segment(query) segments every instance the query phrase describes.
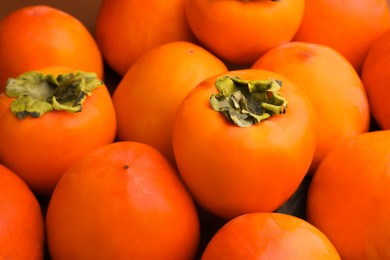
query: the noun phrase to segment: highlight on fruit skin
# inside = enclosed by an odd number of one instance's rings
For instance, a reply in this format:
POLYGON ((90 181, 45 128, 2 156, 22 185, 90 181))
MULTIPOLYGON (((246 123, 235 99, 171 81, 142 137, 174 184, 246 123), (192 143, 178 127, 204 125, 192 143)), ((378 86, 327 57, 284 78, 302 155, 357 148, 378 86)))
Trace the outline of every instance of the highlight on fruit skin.
POLYGON ((330 240, 316 227, 304 220, 291 215, 278 213, 264 212, 257 212, 238 216, 226 222, 211 238, 201 256, 201 260, 222 259, 274 259, 279 260, 292 259, 308 259, 339 260, 341 259, 336 249, 330 240))

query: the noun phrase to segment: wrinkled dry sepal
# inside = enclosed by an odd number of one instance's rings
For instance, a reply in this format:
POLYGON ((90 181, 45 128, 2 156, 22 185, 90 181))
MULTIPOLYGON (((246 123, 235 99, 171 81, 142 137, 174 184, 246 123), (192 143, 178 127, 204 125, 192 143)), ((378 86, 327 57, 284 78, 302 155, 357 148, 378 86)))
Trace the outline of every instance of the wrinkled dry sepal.
POLYGON ((9 79, 6 88, 6 94, 10 97, 15 99, 10 106, 11 112, 21 119, 25 118, 26 116, 39 117, 48 112, 55 110, 60 110, 74 113, 82 111, 82 105, 87 96, 91 95, 94 89, 103 84, 103 82, 97 78, 96 74, 78 71, 73 73, 61 74, 56 77, 50 74, 46 75, 39 72, 28 72, 23 74, 16 78, 9 79))
POLYGON ((276 114, 282 114, 286 113, 287 105, 287 100, 280 95, 279 91, 283 82, 274 79, 260 80, 244 80, 236 76, 224 76, 218 78, 215 82, 216 87, 220 93, 210 95, 210 103, 213 109, 224 114, 229 119, 237 125, 241 127, 248 127, 254 124, 256 124, 276 114))

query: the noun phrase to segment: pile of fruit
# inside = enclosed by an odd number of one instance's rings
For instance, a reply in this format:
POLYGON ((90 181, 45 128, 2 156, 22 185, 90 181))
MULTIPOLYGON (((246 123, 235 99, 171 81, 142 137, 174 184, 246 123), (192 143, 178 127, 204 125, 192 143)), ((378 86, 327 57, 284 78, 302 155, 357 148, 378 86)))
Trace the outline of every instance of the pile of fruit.
POLYGON ((19 8, 0 20, 0 256, 4 259, 383 259, 390 259, 390 13, 387 0, 279 0, 237 1, 175 0, 166 1, 102 0, 92 33, 78 18, 53 6, 37 5, 19 8))

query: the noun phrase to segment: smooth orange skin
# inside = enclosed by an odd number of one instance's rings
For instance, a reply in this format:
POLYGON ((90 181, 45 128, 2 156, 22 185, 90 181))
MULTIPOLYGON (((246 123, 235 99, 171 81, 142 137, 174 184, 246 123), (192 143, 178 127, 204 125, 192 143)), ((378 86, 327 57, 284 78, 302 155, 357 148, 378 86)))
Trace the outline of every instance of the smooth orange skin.
POLYGON ((311 167, 310 174, 317 168, 319 164, 331 149, 351 137, 368 131, 370 126, 370 108, 366 92, 362 82, 359 76, 351 64, 340 54, 333 49, 323 45, 300 42, 291 42, 274 48, 263 55, 251 66, 254 68, 268 70, 278 73, 288 78, 296 84, 307 96, 310 100, 316 112, 318 123, 318 138, 316 150, 311 167))
POLYGON ((237 75, 244 79, 264 79, 273 78, 283 80, 281 95, 287 98, 289 106, 286 114, 275 116, 256 125, 246 128, 240 128, 226 119, 221 113, 214 111, 209 103, 209 99, 212 93, 217 93, 214 83, 217 76, 212 77, 199 84, 183 101, 179 108, 173 129, 173 149, 179 171, 184 181, 195 199, 202 207, 218 216, 225 218, 231 218, 241 214, 259 211, 273 211, 283 204, 293 193, 297 188, 306 174, 313 157, 316 144, 316 118, 312 107, 308 99, 293 83, 283 76, 271 72, 258 70, 238 70, 226 73, 230 75, 237 75))
POLYGON ((288 42, 292 39, 299 27, 304 13, 304 0, 288 0, 276 2, 268 1, 244 1, 240 0, 228 1, 215 0, 211 1, 207 0, 185 0, 186 13, 189 24, 194 34, 201 43, 203 45, 224 60, 234 64, 250 64, 256 60, 260 55, 271 48, 283 43, 288 42))
MULTIPOLYGON (((69 113, 65 111, 53 111, 45 114, 39 118, 27 117, 21 121, 10 111, 9 106, 13 99, 6 96, 4 92, 0 93, 0 162, 9 168, 21 177, 35 193, 42 195, 50 195, 61 175, 77 160, 89 151, 114 141, 116 130, 116 117, 110 94, 107 88, 104 84, 92 92, 83 104, 82 112, 76 113, 69 113)), ((59 74, 73 71, 73 69, 62 67, 48 67, 39 70, 45 73, 59 74)))
POLYGON ((78 20, 69 14, 49 6, 39 5, 34 5, 21 8, 10 14, 0 21, 0 92, 4 87, 9 77, 16 77, 25 72, 51 66, 60 66, 69 67, 80 70, 96 73, 99 78, 103 79, 103 62, 101 54, 97 44, 92 36, 85 26, 78 20))
POLYGON ((307 208, 308 221, 324 232, 334 245, 343 259, 390 259, 389 243, 390 239, 390 169, 389 165, 390 151, 390 130, 383 130, 361 134, 350 139, 330 152, 318 168, 312 180, 308 195, 307 208))
POLYGON ((178 173, 158 151, 145 144, 134 142, 117 142, 100 148, 84 157, 64 174, 54 191, 48 207, 46 218, 47 237, 49 252, 52 259, 194 259, 199 239, 199 225, 197 213, 193 201, 185 187, 178 177, 178 173))
POLYGON ((202 255, 201 260, 207 260, 222 259, 226 260, 267 259, 283 260, 310 259, 337 260, 341 259, 338 253, 333 245, 323 233, 311 224, 299 218, 287 214, 259 212, 241 215, 231 220, 219 229, 209 242, 202 255))
POLYGON ((383 129, 390 130, 390 103, 387 97, 390 97, 390 28, 374 42, 369 51, 363 66, 361 77, 365 87, 368 97, 370 103, 371 113, 376 122, 382 130, 383 129))
POLYGON ((141 54, 150 49, 159 45, 174 41, 196 41, 186 19, 183 0, 151 0, 147 1, 129 0, 103 0, 100 7, 96 21, 95 32, 96 38, 104 58, 108 65, 122 77, 131 65, 141 54))
POLYGON ((151 145, 160 151, 166 158, 175 164, 172 145, 172 128, 177 110, 184 97, 201 81, 217 74, 227 72, 227 68, 222 61, 201 47, 192 43, 179 41, 161 45, 143 54, 130 68, 116 88, 113 97, 118 123, 117 130, 117 136, 119 140, 128 141, 138 141, 151 145))
POLYGON ((299 29, 294 37, 294 41, 301 41, 321 44, 326 45, 336 50, 346 57, 359 73, 367 53, 374 40, 380 36, 390 25, 390 13, 387 0, 350 0, 346 1, 332 0, 305 0, 305 12, 299 29))
POLYGON ((44 258, 44 244, 45 240, 44 229, 44 221, 40 206, 37 199, 23 180, 10 170, 4 166, 0 164, 0 252, 0 259, 40 260, 44 258))

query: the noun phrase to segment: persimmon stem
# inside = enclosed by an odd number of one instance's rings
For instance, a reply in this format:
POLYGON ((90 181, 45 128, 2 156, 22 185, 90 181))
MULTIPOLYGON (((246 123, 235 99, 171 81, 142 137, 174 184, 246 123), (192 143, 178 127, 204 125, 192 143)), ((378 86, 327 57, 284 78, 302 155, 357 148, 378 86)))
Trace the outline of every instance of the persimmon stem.
POLYGON ((248 127, 254 124, 256 124, 276 114, 282 114, 286 113, 288 101, 280 95, 279 91, 282 85, 281 81, 272 79, 262 80, 243 80, 236 76, 223 76, 216 79, 215 84, 216 87, 219 92, 218 94, 212 94, 210 98, 210 103, 213 109, 224 114, 227 118, 231 120, 237 125, 241 127, 248 127))
POLYGON ((92 90, 104 83, 97 78, 96 73, 88 73, 80 71, 64 74, 59 74, 56 78, 51 74, 44 74, 40 72, 32 71, 23 74, 16 78, 9 79, 5 88, 7 96, 14 98, 10 106, 11 112, 15 114, 18 118, 22 119, 28 116, 39 117, 50 111, 57 110, 62 110, 70 112, 80 112, 82 109, 82 105, 88 95, 91 95, 92 90))

